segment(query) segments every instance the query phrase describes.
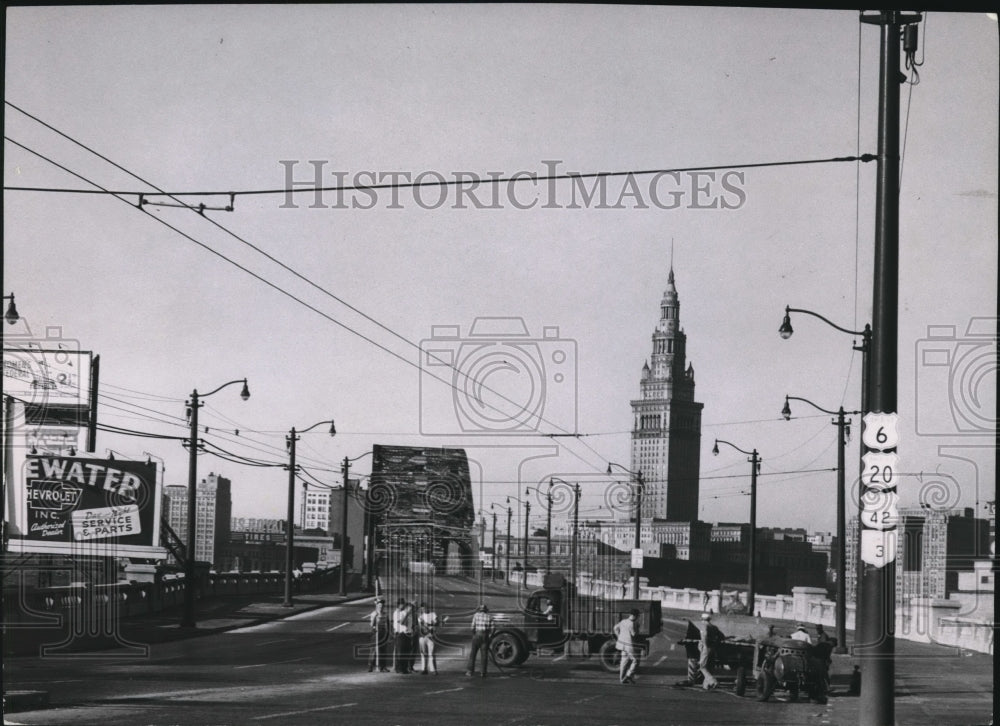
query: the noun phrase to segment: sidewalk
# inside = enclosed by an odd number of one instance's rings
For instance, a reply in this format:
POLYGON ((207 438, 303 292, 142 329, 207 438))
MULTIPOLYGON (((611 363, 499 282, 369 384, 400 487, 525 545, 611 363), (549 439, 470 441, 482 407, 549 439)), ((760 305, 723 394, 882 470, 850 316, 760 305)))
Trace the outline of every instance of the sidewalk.
POLYGON ((283 594, 254 594, 239 596, 225 596, 197 602, 195 608, 196 628, 181 628, 182 607, 176 606, 157 613, 119 619, 110 633, 97 635, 81 634, 87 628, 76 628, 77 632, 71 632, 72 624, 64 613, 59 624, 5 624, 3 629, 4 643, 4 657, 36 657, 42 654, 42 647, 55 652, 80 653, 105 650, 129 644, 144 646, 207 635, 258 624, 325 607, 373 597, 371 593, 358 592, 344 596, 332 593, 306 593, 293 596, 291 607, 285 607, 283 594))
MULTIPOLYGON (((180 627, 182 608, 178 606, 153 614, 120 619, 114 633, 96 636, 71 634, 68 619, 64 615, 59 625, 35 626, 3 624, 4 661, 14 657, 40 657, 44 648, 50 656, 60 653, 80 655, 124 648, 132 650, 158 644, 208 635, 259 624, 342 603, 372 598, 374 594, 361 592, 345 595, 326 593, 308 593, 294 596, 290 607, 285 607, 283 594, 263 594, 223 597, 197 602, 195 612, 196 628, 180 627)), ((39 690, 20 690, 3 692, 4 711, 11 712, 44 708, 48 706, 48 692, 39 690)))

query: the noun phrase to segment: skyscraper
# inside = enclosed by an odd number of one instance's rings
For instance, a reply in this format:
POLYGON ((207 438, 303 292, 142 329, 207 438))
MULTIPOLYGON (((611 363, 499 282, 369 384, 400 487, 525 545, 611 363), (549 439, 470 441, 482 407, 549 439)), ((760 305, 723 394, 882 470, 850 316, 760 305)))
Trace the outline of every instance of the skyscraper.
POLYGON ((694 521, 698 519, 701 418, 702 403, 694 401, 695 382, 693 366, 686 362, 686 336, 679 322, 679 302, 671 266, 660 308, 660 317, 652 336, 652 357, 643 364, 640 385, 640 398, 632 401, 633 417, 631 470, 642 472, 645 485, 642 501, 642 517, 680 521, 694 521))
MULTIPOLYGON (((196 561, 213 563, 228 543, 231 526, 232 503, 231 492, 231 482, 226 478, 212 473, 197 484, 196 508, 195 555, 196 561)), ((164 488, 168 499, 167 518, 169 525, 183 542, 187 543, 187 512, 188 490, 187 486, 171 485, 164 488)))

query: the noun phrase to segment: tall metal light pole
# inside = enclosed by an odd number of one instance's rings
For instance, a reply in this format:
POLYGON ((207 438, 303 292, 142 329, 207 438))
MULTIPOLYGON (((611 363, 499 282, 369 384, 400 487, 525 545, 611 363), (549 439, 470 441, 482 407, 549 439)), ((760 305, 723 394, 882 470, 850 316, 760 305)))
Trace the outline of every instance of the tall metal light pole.
POLYGON ((346 576, 347 554, 348 508, 348 498, 350 490, 349 483, 349 469, 352 462, 359 460, 373 453, 373 451, 369 451, 352 458, 345 457, 342 463, 343 477, 343 486, 341 508, 341 543, 340 554, 341 558, 339 583, 340 587, 340 594, 344 597, 347 593, 347 580, 346 576))
POLYGON ((296 467, 296 441, 300 438, 297 434, 306 433, 321 425, 330 424, 330 437, 334 436, 336 432, 333 419, 316 423, 298 433, 293 426, 286 438, 286 446, 289 453, 287 500, 284 593, 283 607, 293 607, 292 592, 292 586, 294 563, 294 502, 296 467))
POLYGON ((189 454, 189 466, 187 516, 187 530, 185 560, 185 583, 181 627, 196 627, 195 609, 194 604, 195 576, 196 514, 198 431, 198 413, 201 406, 200 399, 205 398, 231 385, 242 383, 241 397, 245 402, 250 396, 246 377, 228 382, 205 394, 200 394, 194 389, 187 403, 190 422, 190 435, 188 440, 189 454))
MULTIPOLYGON (((613 462, 609 462, 606 473, 610 476, 612 473, 612 467, 616 467, 626 473, 636 478, 636 484, 633 489, 636 504, 635 517, 634 544, 633 550, 639 550, 641 546, 641 525, 642 501, 644 490, 644 482, 641 470, 634 472, 619 464, 613 462)), ((632 599, 639 599, 639 586, 640 568, 633 567, 633 580, 632 599)))
POLYGON ((508 502, 506 509, 507 514, 506 531, 505 560, 505 584, 509 584, 510 562, 510 553, 511 533, 510 529, 511 525, 511 518, 512 512, 508 502))
POLYGON ((496 535, 497 515, 493 505, 491 502, 492 528, 492 554, 491 577, 491 582, 495 581, 495 572, 497 564, 496 535))
POLYGON ((719 455, 718 443, 723 443, 740 452, 750 456, 751 470, 751 492, 749 548, 747 611, 750 616, 754 614, 756 586, 756 510, 757 488, 757 476, 759 472, 761 459, 756 449, 746 451, 725 440, 716 439, 712 451, 713 455, 719 455))
POLYGON ((573 483, 574 497, 573 527, 571 549, 571 580, 574 590, 577 586, 577 559, 578 537, 578 518, 579 510, 580 488, 578 483, 573 483))
POLYGON ((546 575, 551 571, 551 525, 552 503, 551 487, 553 486, 551 478, 549 481, 547 494, 543 495, 540 489, 536 487, 526 487, 526 493, 533 490, 540 495, 545 496, 547 500, 547 513, 546 536, 546 575))
MULTIPOLYGON (((905 27, 908 52, 916 51, 916 35, 909 26, 922 20, 920 14, 905 15, 896 10, 885 10, 873 15, 862 15, 861 22, 880 26, 879 104, 874 265, 873 273, 871 369, 862 439, 869 456, 894 457, 899 443, 894 433, 884 441, 875 441, 876 435, 885 433, 886 426, 896 429, 897 407, 898 263, 899 241, 899 125, 900 79, 900 43, 905 27), (878 413, 885 426, 873 431, 866 430, 871 413, 878 413)), ((861 537, 863 565, 861 576, 862 636, 858 650, 865 680, 859 711, 862 726, 894 723, 895 627, 895 523, 873 528, 867 516, 862 518, 861 537), (870 554, 864 546, 867 540, 872 545, 870 554)), ((895 483, 867 481, 862 477, 862 488, 884 507, 893 507, 897 497, 895 483)))
MULTIPOLYGON (((790 338, 794 332, 790 318, 790 313, 803 313, 817 318, 838 331, 861 338, 861 345, 853 345, 853 350, 861 352, 862 356, 861 385, 861 412, 868 412, 869 359, 871 347, 872 329, 870 324, 865 324, 864 329, 860 331, 854 331, 835 324, 823 316, 813 311, 786 306, 785 316, 779 330, 780 336, 784 339, 790 338)), ((858 539, 855 550, 855 586, 854 599, 856 607, 856 621, 861 611, 860 603, 861 563, 860 533, 862 528, 863 496, 863 489, 859 486, 858 501, 858 539)), ((863 449, 859 456, 859 479, 864 472, 863 449)), ((857 621, 855 626, 856 640, 859 629, 857 621)))
POLYGON ((836 608, 836 635, 837 643, 834 652, 842 654, 847 652, 846 643, 846 534, 845 453, 846 441, 850 428, 850 422, 844 418, 848 415, 858 415, 858 411, 845 412, 842 406, 836 412, 825 409, 804 398, 786 395, 782 416, 787 420, 791 419, 790 400, 801 401, 826 414, 836 415, 837 419, 832 423, 838 427, 837 499, 837 533, 838 543, 837 550, 838 558, 836 608))
POLYGON ((529 558, 529 548, 528 550, 529 535, 530 501, 524 501, 517 497, 512 497, 508 496, 507 501, 508 505, 511 499, 525 505, 524 536, 524 549, 523 553, 524 557, 523 582, 526 586, 529 558))

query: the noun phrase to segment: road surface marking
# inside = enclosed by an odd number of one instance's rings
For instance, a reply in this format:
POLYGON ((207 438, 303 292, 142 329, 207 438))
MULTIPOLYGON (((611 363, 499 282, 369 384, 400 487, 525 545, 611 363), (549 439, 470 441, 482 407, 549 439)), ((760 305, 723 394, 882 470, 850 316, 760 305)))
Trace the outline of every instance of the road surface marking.
POLYGON ((251 720, 263 720, 281 717, 336 709, 356 706, 358 703, 347 703, 302 710, 278 713, 255 717, 251 720))
POLYGON ((668 656, 663 656, 659 658, 654 665, 654 666, 658 665, 663 662, 666 658, 668 656))
POLYGON ((302 658, 300 658, 275 662, 236 666, 234 666, 234 669, 242 669, 262 667, 293 662, 299 662, 297 661, 307 660, 307 656, 302 658))
POLYGON ((326 629, 326 632, 331 632, 338 629, 346 626, 350 624, 349 622, 344 622, 339 625, 326 629))
POLYGON ((563 654, 553 659, 553 662, 557 662, 562 660, 566 658, 566 654, 563 654))
POLYGON ((279 639, 275 640, 271 640, 256 644, 256 647, 260 647, 271 644, 282 642, 290 641, 292 639, 279 639))
POLYGON ((464 690, 464 687, 458 687, 456 688, 448 689, 429 692, 425 692, 424 696, 425 695, 434 695, 443 693, 454 692, 464 690))

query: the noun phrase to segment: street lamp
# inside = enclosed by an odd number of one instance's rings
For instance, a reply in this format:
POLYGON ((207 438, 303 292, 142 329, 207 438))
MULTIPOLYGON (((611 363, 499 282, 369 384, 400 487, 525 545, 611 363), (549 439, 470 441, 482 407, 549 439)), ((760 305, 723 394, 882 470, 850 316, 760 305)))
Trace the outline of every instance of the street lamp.
POLYGON ((200 399, 210 396, 231 385, 242 383, 241 399, 245 401, 249 399, 250 395, 246 378, 228 382, 205 394, 200 394, 195 388, 187 402, 190 424, 190 435, 188 440, 189 456, 189 471, 187 513, 187 536, 185 564, 185 584, 183 609, 181 627, 196 627, 194 608, 194 593, 195 565, 196 495, 198 439, 198 413, 201 406, 200 399))
POLYGON ((842 406, 836 412, 825 409, 804 398, 786 395, 782 415, 787 420, 791 419, 790 400, 801 401, 824 413, 837 416, 837 420, 832 423, 838 427, 837 501, 837 517, 838 557, 836 609, 836 633, 837 645, 834 651, 839 654, 846 653, 846 542, 845 481, 845 451, 846 441, 850 431, 850 421, 846 420, 846 415, 858 415, 858 411, 845 412, 842 406))
POLYGON ((492 547, 491 582, 495 581, 495 572, 497 564, 496 539, 496 532, 497 516, 494 503, 491 503, 490 507, 492 518, 492 539, 491 543, 492 547))
MULTIPOLYGON (((779 335, 784 339, 790 338, 794 331, 791 325, 790 313, 802 313, 818 318, 834 329, 846 334, 861 338, 861 344, 852 346, 853 350, 861 352, 862 356, 861 391, 861 403, 860 410, 863 414, 869 411, 868 404, 868 391, 870 372, 870 357, 873 331, 871 325, 866 323, 862 331, 854 331, 837 325, 825 317, 810 310, 793 308, 786 305, 786 309, 782 324, 779 328, 779 335)), ((856 548, 855 566, 856 576, 855 597, 856 613, 860 613, 861 579, 861 556, 860 535, 862 527, 863 495, 863 487, 859 487, 858 500, 858 542, 856 548)), ((859 473, 863 474, 864 470, 863 455, 863 446, 859 456, 859 473)))
POLYGON ((331 427, 329 433, 331 437, 336 434, 335 425, 333 420, 320 421, 305 429, 298 432, 292 427, 286 439, 286 446, 289 453, 287 508, 285 565, 284 600, 283 607, 289 607, 293 606, 292 593, 292 573, 294 566, 294 489, 296 470, 296 442, 299 438, 298 433, 306 433, 322 425, 329 423, 331 427))
POLYGON ((742 453, 750 456, 751 470, 751 493, 750 522, 748 580, 747 610, 751 617, 754 613, 756 582, 756 503, 757 475, 760 469, 760 456, 756 449, 751 452, 746 451, 725 440, 716 439, 712 451, 713 455, 719 455, 718 443, 723 443, 742 453))
POLYGON ((341 505, 341 552, 340 575, 340 594, 344 597, 347 593, 346 564, 347 562, 347 531, 348 515, 349 471, 351 463, 372 454, 374 451, 368 451, 353 458, 344 457, 342 464, 343 476, 343 493, 341 505))
POLYGON ((17 323, 19 319, 19 315, 16 308, 14 296, 12 292, 11 294, 2 296, 4 300, 9 300, 10 301, 4 317, 8 324, 13 325, 17 323))
POLYGON ((527 579, 529 556, 529 530, 530 508, 530 502, 524 501, 517 497, 513 497, 507 496, 507 505, 512 498, 520 504, 524 504, 525 508, 525 520, 524 529, 525 533, 524 544, 524 549, 523 553, 524 557, 523 582, 526 588, 527 583, 527 579))
POLYGON ((505 560, 505 584, 509 585, 510 563, 510 553, 511 533, 510 529, 511 525, 511 517, 512 513, 508 498, 506 509, 507 514, 506 531, 505 560))
POLYGON ((552 503, 552 495, 551 493, 552 481, 550 478, 547 492, 544 496, 538 487, 526 487, 526 493, 533 490, 539 494, 546 497, 547 501, 547 514, 546 537, 546 575, 551 571, 551 525, 552 503))
MULTIPOLYGON (((612 473, 612 467, 616 467, 631 476, 636 476, 635 496, 636 502, 634 544, 633 550, 640 550, 641 542, 641 515, 642 499, 644 491, 644 485, 643 476, 641 471, 634 472, 617 463, 609 462, 606 473, 610 476, 612 473)), ((640 568, 633 567, 633 599, 639 599, 639 574, 640 568)))

